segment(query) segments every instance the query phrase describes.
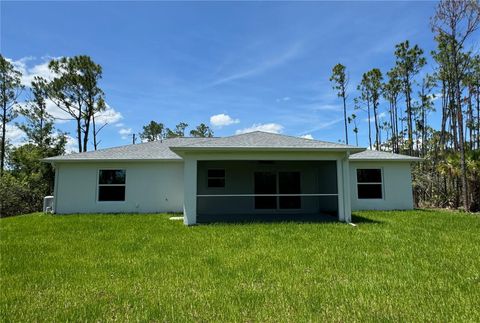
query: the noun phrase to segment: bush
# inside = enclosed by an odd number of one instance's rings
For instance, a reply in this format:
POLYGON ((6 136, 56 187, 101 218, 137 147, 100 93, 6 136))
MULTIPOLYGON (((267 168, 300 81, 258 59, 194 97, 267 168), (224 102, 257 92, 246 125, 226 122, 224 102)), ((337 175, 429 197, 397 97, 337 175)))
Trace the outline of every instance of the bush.
POLYGON ((40 211, 42 209, 43 197, 43 185, 34 181, 19 180, 7 172, 0 177, 0 217, 4 217, 40 211))

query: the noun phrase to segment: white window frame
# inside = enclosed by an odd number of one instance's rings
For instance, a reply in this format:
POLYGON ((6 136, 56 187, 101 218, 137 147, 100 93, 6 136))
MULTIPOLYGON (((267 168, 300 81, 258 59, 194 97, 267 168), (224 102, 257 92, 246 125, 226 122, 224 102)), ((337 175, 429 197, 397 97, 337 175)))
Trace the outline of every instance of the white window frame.
POLYGON ((357 200, 376 200, 378 201, 385 200, 384 179, 384 171, 383 167, 359 167, 355 168, 355 174, 356 192, 356 196, 357 200), (382 198, 359 198, 358 189, 359 185, 369 185, 367 184, 374 185, 380 185, 381 187, 382 198), (381 182, 365 182, 359 183, 358 180, 358 170, 365 170, 363 169, 370 170, 380 170, 381 178, 381 182))
POLYGON ((98 170, 97 168, 96 191, 96 202, 99 203, 125 203, 127 199, 127 192, 126 188, 127 184, 127 169, 123 168, 99 168, 98 170), (99 193, 100 189, 98 189, 102 186, 124 186, 125 188, 125 193, 124 200, 118 201, 100 201, 99 198, 99 193), (107 171, 110 170, 120 170, 125 172, 125 183, 123 184, 101 184, 99 183, 100 179, 100 172, 103 171, 107 171))

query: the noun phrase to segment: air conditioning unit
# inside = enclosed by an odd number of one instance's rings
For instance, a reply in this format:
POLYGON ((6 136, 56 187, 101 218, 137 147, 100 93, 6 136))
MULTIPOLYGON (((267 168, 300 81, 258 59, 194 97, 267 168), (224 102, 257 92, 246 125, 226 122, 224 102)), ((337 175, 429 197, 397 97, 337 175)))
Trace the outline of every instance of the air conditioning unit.
POLYGON ((45 213, 53 213, 54 211, 54 196, 46 196, 45 198, 44 196, 43 211, 45 213))

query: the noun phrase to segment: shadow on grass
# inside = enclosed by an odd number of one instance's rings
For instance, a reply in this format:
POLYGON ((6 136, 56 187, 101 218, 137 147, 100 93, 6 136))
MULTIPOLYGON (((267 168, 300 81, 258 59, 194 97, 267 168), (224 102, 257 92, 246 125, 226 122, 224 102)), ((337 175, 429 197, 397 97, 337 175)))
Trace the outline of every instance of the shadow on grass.
POLYGON ((384 222, 376 220, 375 220, 364 217, 357 214, 352 214, 352 223, 357 224, 380 224, 384 222))
POLYGON ((325 214, 283 214, 261 215, 198 215, 197 222, 202 225, 209 224, 236 224, 259 223, 334 223, 339 221, 336 216, 325 214))

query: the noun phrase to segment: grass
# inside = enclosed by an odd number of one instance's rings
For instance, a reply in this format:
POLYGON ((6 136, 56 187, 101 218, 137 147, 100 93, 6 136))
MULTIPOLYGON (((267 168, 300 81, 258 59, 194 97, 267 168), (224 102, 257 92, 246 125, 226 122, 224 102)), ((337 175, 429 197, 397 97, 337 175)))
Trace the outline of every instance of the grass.
POLYGON ((437 211, 411 211, 407 212, 356 212, 357 227, 339 223, 289 223, 221 224, 184 227, 180 221, 168 221, 168 215, 82 215, 58 216, 35 214, 0 220, 0 321, 284 321, 480 321, 480 216, 437 211))

